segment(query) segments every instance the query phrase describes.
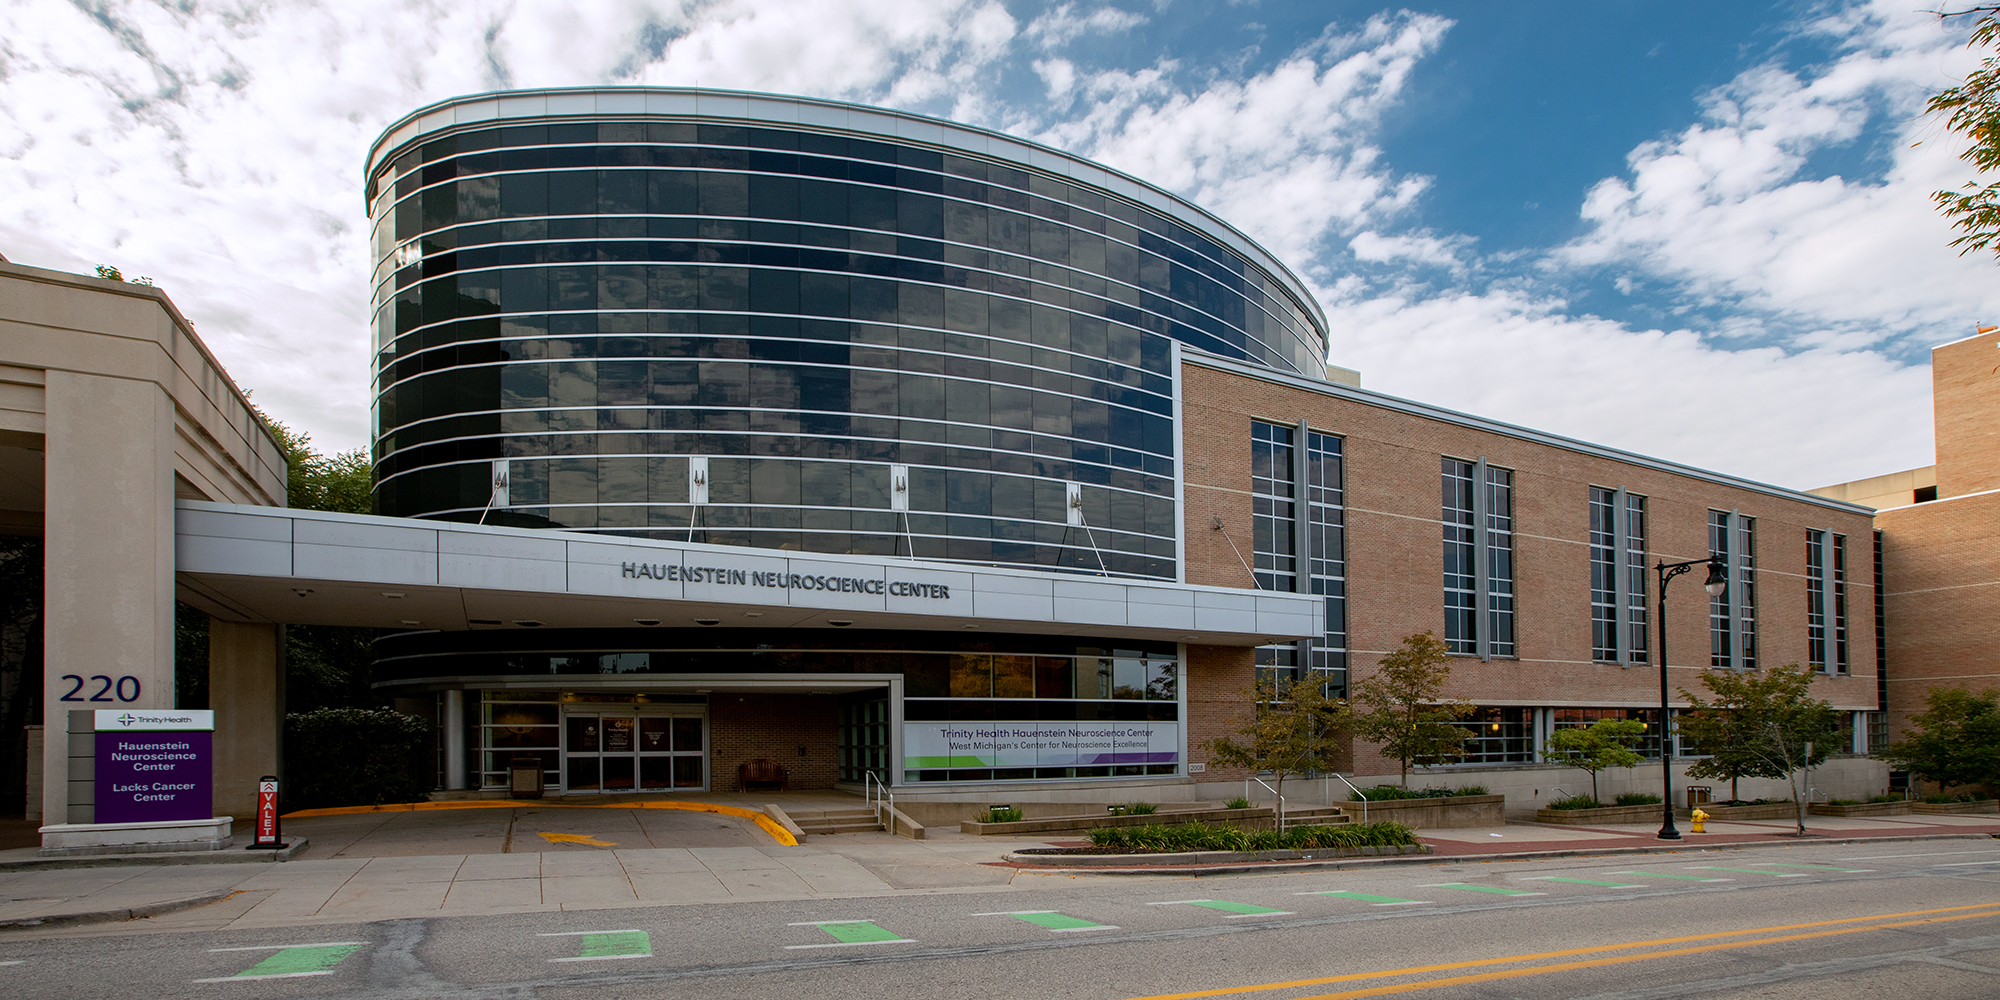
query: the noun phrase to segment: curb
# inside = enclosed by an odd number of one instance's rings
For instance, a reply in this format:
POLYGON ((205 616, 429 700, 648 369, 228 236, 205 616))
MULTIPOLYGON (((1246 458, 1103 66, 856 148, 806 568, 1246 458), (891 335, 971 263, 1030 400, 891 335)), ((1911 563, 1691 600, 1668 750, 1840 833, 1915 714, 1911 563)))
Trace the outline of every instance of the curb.
POLYGON ((0 920, 0 932, 11 930, 51 929, 145 918, 196 908, 226 899, 236 894, 236 890, 222 889, 193 896, 130 907, 4 920, 0 920))
MULTIPOLYGON (((1011 852, 1001 864, 1029 872, 1113 875, 1194 877, 1255 872, 1281 872, 1367 868, 1376 866, 1530 860, 1577 857, 1681 853, 1792 845, 1770 841, 1693 844, 1508 852, 1456 855, 1427 854, 1396 857, 1354 857, 1292 862, 1279 861, 1139 867, 1094 867, 1083 865, 1037 864, 1013 860, 1011 852)), ((1869 837, 1829 837, 1797 843, 1836 846, 1876 843, 2000 839, 2000 834, 1979 833, 1869 837)), ((1095 857, 1126 859, 1148 857, 1143 855, 1100 855, 1095 857)))
POLYGON ((5 873, 116 867, 138 867, 221 864, 269 864, 293 860, 309 846, 309 838, 293 836, 282 850, 247 850, 237 845, 217 851, 195 851, 137 854, 77 855, 73 856, 0 861, 0 873, 5 873))

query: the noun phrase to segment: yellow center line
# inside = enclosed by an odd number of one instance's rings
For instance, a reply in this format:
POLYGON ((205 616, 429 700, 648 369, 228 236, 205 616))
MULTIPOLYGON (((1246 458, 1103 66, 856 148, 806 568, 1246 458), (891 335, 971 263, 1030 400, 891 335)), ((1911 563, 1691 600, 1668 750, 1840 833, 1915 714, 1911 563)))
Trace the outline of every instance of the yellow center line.
POLYGON ((1720 942, 1699 946, 1509 970, 1303 997, 1297 1000, 1345 1000, 1492 981, 1607 966, 1632 962, 1787 942, 1999 915, 1995 910, 1984 912, 1837 929, 1732 942, 1720 942))
MULTIPOLYGON (((1181 1000, 1296 988, 1535 961, 1704 941, 1719 942, 1695 948, 1650 952, 1638 955, 1499 973, 1483 974, 1483 978, 1500 978, 1680 954, 1924 923, 1996 915, 2000 902, 1988 903, 1722 932, 1635 941, 1614 944, 1402 968, 1142 997, 1132 1000, 1181 1000), (1721 942, 1717 940, 1912 917, 1921 918, 1942 914, 1955 914, 1975 910, 1960 916, 1849 928, 1788 937, 1774 937, 1745 942, 1721 942)), ((1329 1000, 1333 997, 1360 997, 1429 987, 1424 984, 1409 984, 1300 1000, 1329 1000)), ((1436 985, 1483 981, 1481 976, 1429 981, 1436 985)))

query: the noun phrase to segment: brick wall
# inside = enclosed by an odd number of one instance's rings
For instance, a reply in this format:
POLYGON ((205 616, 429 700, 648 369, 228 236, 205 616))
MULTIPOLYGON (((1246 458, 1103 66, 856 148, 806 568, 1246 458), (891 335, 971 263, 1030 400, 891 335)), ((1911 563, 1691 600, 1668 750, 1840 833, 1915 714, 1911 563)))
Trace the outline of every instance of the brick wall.
POLYGON ((2000 339, 1998 332, 1969 338, 1933 349, 1933 385, 1938 496, 1943 498, 2000 488, 2000 426, 1993 417, 2000 412, 2000 339))
POLYGON ((1931 689, 1956 686, 1974 690, 2000 688, 2000 657, 1994 649, 1994 622, 2000 619, 2000 494, 1989 493, 1882 511, 1875 518, 1884 535, 1884 616, 1887 623, 1888 705, 1892 738, 1902 734, 1910 714, 1925 709, 1924 695, 1931 689))
MULTIPOLYGON (((1514 470, 1517 658, 1456 658, 1448 694, 1486 705, 1641 707, 1658 704, 1658 669, 1593 663, 1590 620, 1589 487, 1623 488, 1648 497, 1648 561, 1705 558, 1709 509, 1736 509, 1756 518, 1759 663, 1771 666, 1806 660, 1805 535, 1807 527, 1845 534, 1849 545, 1848 613, 1850 676, 1819 679, 1814 693, 1843 708, 1873 708, 1875 701, 1870 518, 1856 514, 1702 480, 1216 369, 1191 362, 1184 367, 1183 401, 1189 584, 1251 587, 1242 559, 1251 558, 1249 447, 1252 419, 1311 426, 1344 438, 1351 678, 1363 678, 1408 634, 1443 630, 1440 458, 1479 459, 1514 470)), ((1677 580, 1669 590, 1668 627, 1671 685, 1699 690, 1699 675, 1709 662, 1708 604, 1699 572, 1677 580)), ((1354 764, 1363 774, 1393 769, 1363 748, 1354 764)), ((1204 690, 1198 667, 1190 663, 1190 697, 1204 690)), ((1191 703, 1191 744, 1203 710, 1191 703)), ((1248 685, 1248 665, 1234 687, 1248 685)))
POLYGON ((789 770, 791 790, 832 788, 838 776, 836 710, 835 698, 828 695, 744 693, 718 693, 709 698, 709 735, 711 788, 717 791, 737 791, 737 766, 755 758, 768 758, 789 770), (804 757, 798 753, 802 745, 808 751, 804 757))

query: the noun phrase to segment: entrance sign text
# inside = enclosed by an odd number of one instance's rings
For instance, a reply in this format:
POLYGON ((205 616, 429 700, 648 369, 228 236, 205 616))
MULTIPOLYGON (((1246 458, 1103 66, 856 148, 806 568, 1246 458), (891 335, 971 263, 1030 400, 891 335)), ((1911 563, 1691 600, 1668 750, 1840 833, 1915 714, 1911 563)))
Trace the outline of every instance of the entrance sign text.
POLYGON ((621 577, 626 578, 793 590, 852 593, 950 600, 950 585, 922 582, 774 572, 669 563, 621 562, 621 577))
POLYGON ((95 713, 96 789, 95 821, 99 823, 150 822, 212 818, 212 711, 100 710, 95 713))

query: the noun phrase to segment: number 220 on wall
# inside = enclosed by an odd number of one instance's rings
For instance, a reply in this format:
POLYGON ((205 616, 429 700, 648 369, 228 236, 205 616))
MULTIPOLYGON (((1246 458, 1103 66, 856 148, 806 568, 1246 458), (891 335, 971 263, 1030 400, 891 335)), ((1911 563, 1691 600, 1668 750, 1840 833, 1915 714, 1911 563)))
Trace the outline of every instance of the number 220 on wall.
POLYGON ((142 691, 140 679, 131 675, 122 675, 114 679, 107 675, 91 675, 87 680, 79 675, 61 675, 61 680, 73 683, 59 700, 67 702, 132 702, 138 700, 142 691), (85 696, 85 687, 93 684, 96 688, 85 696))

